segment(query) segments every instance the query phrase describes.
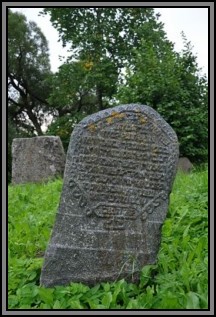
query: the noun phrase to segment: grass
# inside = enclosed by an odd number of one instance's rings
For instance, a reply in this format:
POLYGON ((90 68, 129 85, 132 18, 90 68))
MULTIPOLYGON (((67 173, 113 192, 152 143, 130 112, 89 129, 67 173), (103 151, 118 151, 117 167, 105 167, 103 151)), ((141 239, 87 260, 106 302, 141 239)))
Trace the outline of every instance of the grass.
POLYGON ((170 203, 167 217, 162 229, 162 240, 156 265, 147 265, 142 270, 139 284, 134 284, 121 280, 114 283, 101 283, 91 288, 80 283, 72 283, 66 287, 62 286, 51 288, 39 287, 39 281, 43 258, 43 254, 47 245, 53 225, 62 187, 62 180, 58 180, 45 184, 33 184, 9 186, 8 193, 8 309, 15 309, 208 309, 208 303, 208 177, 207 170, 201 170, 188 175, 178 173, 170 197, 170 203))

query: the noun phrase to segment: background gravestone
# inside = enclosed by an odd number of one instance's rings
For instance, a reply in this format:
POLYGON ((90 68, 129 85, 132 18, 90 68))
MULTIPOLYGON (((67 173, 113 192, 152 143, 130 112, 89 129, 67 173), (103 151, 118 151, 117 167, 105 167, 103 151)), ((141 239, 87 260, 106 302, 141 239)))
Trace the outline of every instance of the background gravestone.
POLYGON ((193 167, 192 163, 190 161, 187 157, 180 157, 179 159, 178 166, 178 170, 180 170, 185 173, 190 173, 192 171, 193 167))
POLYGON ((50 242, 46 251, 41 276, 41 285, 48 286, 66 284, 70 282, 82 282, 90 285, 104 281, 112 281, 119 278, 136 281, 141 269, 146 264, 151 264, 155 263, 160 241, 160 232, 161 226, 166 216, 171 188, 176 173, 179 154, 177 136, 170 126, 162 119, 158 113, 148 106, 134 105, 120 106, 102 111, 87 117, 78 124, 73 131, 68 149, 63 188, 59 207, 50 242))
POLYGON ((12 183, 17 184, 22 183, 35 182, 39 182, 48 180, 57 176, 63 176, 65 164, 65 154, 60 138, 56 136, 39 136, 41 137, 25 138, 18 138, 13 140, 12 147, 12 183))

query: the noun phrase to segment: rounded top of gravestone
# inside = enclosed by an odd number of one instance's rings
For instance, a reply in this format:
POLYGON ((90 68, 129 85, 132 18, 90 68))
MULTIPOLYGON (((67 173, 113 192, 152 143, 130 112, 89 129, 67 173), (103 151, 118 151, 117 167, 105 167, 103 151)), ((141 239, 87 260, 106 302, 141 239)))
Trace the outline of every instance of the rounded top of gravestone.
POLYGON ((163 119, 159 113, 149 106, 145 105, 137 104, 123 104, 112 108, 108 108, 86 117, 77 124, 74 130, 75 133, 79 126, 80 126, 84 127, 102 120, 108 117, 110 117, 114 119, 117 118, 124 118, 123 114, 133 112, 138 113, 142 113, 144 114, 151 119, 154 119, 154 121, 160 123, 160 126, 163 127, 164 132, 168 133, 169 136, 172 141, 177 142, 178 142, 177 136, 175 132, 169 124, 163 119))

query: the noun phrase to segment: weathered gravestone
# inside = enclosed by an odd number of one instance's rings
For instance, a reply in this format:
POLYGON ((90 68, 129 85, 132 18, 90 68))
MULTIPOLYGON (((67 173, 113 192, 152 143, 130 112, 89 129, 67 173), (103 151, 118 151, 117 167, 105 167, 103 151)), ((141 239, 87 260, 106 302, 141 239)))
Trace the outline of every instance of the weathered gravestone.
POLYGON ((56 136, 39 136, 41 137, 25 138, 18 138, 13 140, 12 147, 12 183, 17 184, 22 183, 35 182, 39 182, 48 180, 57 176, 63 176, 65 164, 65 154, 60 138, 56 136))
POLYGON ((60 204, 50 242, 46 251, 41 276, 41 285, 48 286, 66 284, 70 282, 82 282, 90 285, 104 281, 112 281, 119 278, 136 281, 138 277, 142 266, 155 263, 160 241, 160 228, 166 216, 171 188, 176 172, 179 154, 176 134, 157 112, 147 106, 133 104, 120 106, 102 111, 87 117, 76 126, 72 134, 68 150, 65 171, 63 189, 60 204))
POLYGON ((178 170, 179 170, 185 173, 190 173, 192 171, 193 167, 192 163, 190 161, 187 157, 180 157, 178 163, 178 170))

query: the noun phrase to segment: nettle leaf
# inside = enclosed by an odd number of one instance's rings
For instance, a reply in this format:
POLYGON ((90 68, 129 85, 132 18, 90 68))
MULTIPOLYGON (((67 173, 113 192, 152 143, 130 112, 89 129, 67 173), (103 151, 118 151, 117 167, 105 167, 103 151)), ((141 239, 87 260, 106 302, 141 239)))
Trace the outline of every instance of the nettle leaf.
POLYGON ((147 265, 145 266, 144 266, 141 272, 140 283, 140 287, 143 287, 150 281, 151 277, 151 273, 154 268, 156 268, 156 266, 152 265, 147 265))
POLYGON ((31 271, 36 270, 41 268, 43 262, 43 258, 37 258, 36 260, 35 258, 29 266, 27 270, 29 271, 29 270, 31 271))
POLYGON ((96 294, 98 291, 100 287, 100 284, 97 285, 90 289, 88 293, 90 296, 96 294))
POLYGON ((54 302, 53 309, 58 309, 62 308, 60 303, 59 300, 57 300, 54 302))
POLYGON ((69 302, 70 308, 75 309, 82 309, 85 307, 79 302, 81 301, 77 300, 71 299, 69 302))
POLYGON ((70 292, 73 294, 82 293, 87 293, 85 292, 89 291, 89 287, 85 285, 84 285, 81 283, 72 283, 69 288, 70 288, 70 292))
POLYGON ((113 300, 113 303, 116 303, 117 298, 120 293, 122 293, 122 292, 124 289, 124 287, 126 283, 124 279, 123 279, 119 281, 114 284, 113 300))
POLYGON ((188 232, 190 228, 191 224, 189 224, 185 229, 183 233, 183 238, 187 236, 188 234, 188 232))
POLYGON ((71 296, 71 293, 68 287, 67 288, 63 286, 57 286, 55 287, 54 296, 58 298, 58 299, 63 298, 68 298, 66 297, 71 296))
POLYGON ((102 305, 103 304, 98 304, 97 307, 94 308, 99 309, 106 309, 106 306, 102 305))
POLYGON ((138 300, 134 299, 130 299, 129 303, 127 304, 126 309, 138 309, 139 307, 139 305, 138 300))
POLYGON ((190 291, 186 296, 187 296, 187 300, 186 309, 199 309, 200 307, 199 298, 196 293, 190 291))
POLYGON ((174 297, 170 297, 166 299, 163 300, 165 301, 161 304, 161 308, 166 309, 176 309, 181 308, 180 306, 177 298, 173 296, 174 297))
POLYGON ((43 303, 42 302, 38 308, 43 309, 51 309, 52 308, 51 305, 43 303))
POLYGON ((18 297, 14 295, 9 295, 8 300, 8 306, 11 308, 16 308, 19 302, 18 299, 18 297))
POLYGON ((97 309, 99 304, 99 299, 88 299, 86 301, 89 305, 91 310, 92 309, 97 309))
POLYGON ((42 288, 40 288, 39 291, 39 295, 42 301, 44 301, 44 303, 51 305, 53 304, 53 295, 54 289, 42 288))
POLYGON ((37 295, 38 293, 38 291, 36 287, 28 287, 28 285, 27 285, 23 286, 24 287, 18 289, 16 293, 20 298, 31 298, 37 295))
POLYGON ((102 299, 102 303, 106 308, 110 308, 110 305, 112 301, 112 293, 110 292, 106 292, 108 293, 105 293, 104 297, 102 299))
POLYGON ((110 283, 102 283, 102 285, 104 289, 105 292, 109 292, 110 290, 110 283))
POLYGON ((33 271, 32 271, 28 277, 29 282, 30 281, 34 280, 37 276, 37 272, 33 271))

